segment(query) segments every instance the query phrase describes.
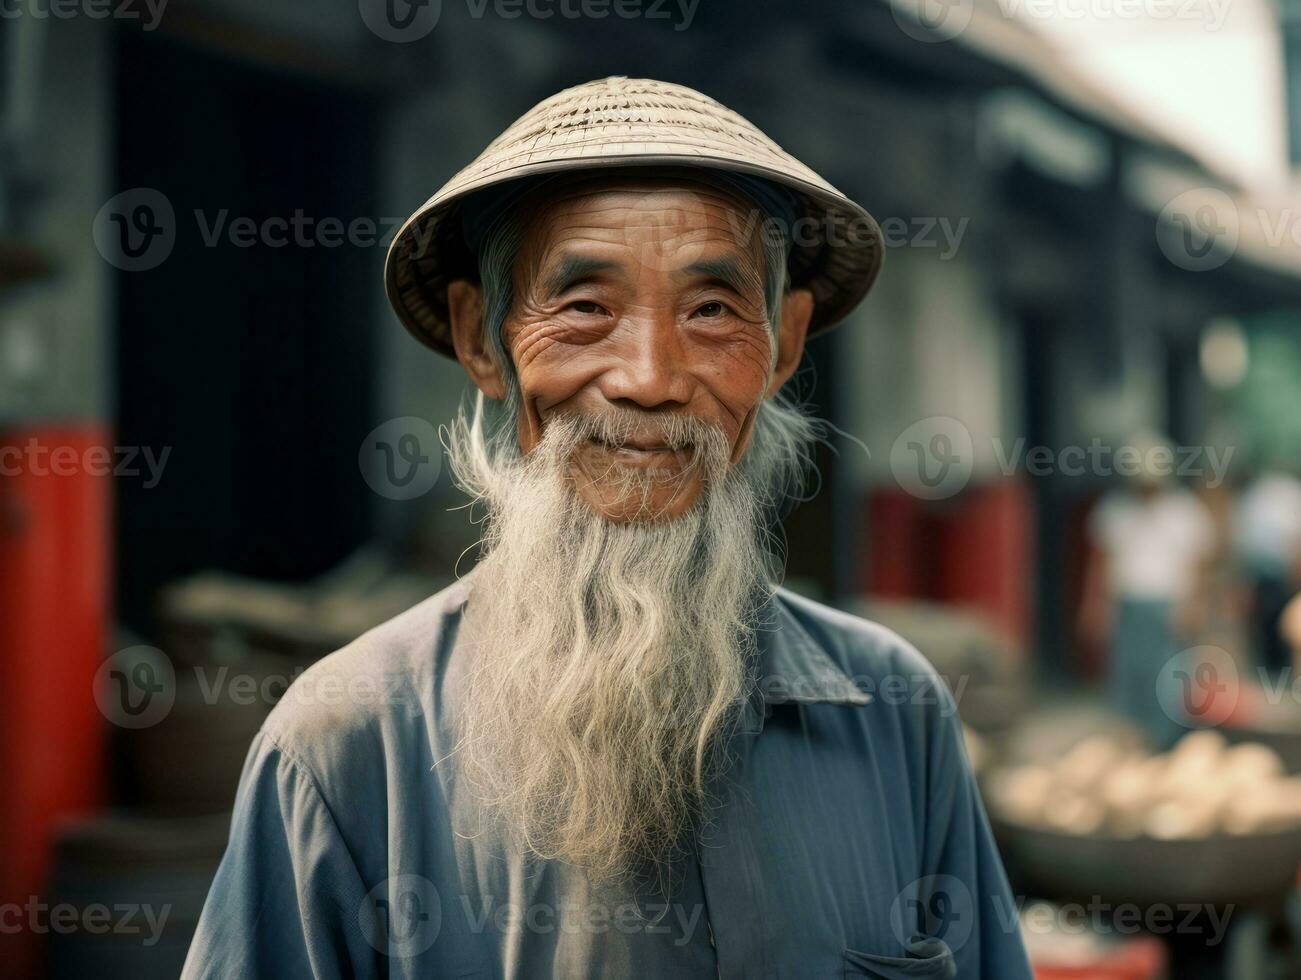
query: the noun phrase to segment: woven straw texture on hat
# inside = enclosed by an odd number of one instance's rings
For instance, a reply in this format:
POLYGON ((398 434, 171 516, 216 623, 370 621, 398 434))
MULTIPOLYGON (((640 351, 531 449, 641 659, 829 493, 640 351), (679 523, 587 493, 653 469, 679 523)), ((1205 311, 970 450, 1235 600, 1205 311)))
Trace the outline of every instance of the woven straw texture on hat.
POLYGON ((810 334, 826 330, 841 321, 866 294, 878 272, 884 255, 880 230, 871 215, 781 148, 741 116, 697 91, 673 83, 615 76, 564 90, 543 101, 515 122, 406 221, 389 249, 385 271, 386 291, 400 319, 415 337, 440 352, 454 357, 447 318, 446 286, 456 278, 477 278, 477 266, 462 236, 458 205, 468 194, 536 174, 635 166, 685 166, 746 173, 776 181, 794 192, 803 212, 789 263, 793 286, 809 288, 816 299, 810 334))

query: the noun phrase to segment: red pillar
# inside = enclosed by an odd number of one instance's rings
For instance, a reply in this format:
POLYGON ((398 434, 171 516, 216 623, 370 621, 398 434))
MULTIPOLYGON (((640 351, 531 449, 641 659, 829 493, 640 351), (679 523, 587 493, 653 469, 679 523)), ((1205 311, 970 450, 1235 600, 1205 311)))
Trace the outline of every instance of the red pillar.
MULTIPOLYGON (((109 626, 109 540, 110 508, 108 438, 98 425, 34 427, 0 431, 0 771, 5 772, 6 792, 0 800, 0 903, 16 902, 25 907, 31 896, 44 894, 49 870, 51 830, 58 819, 95 810, 104 800, 106 722, 96 707, 93 690, 95 673, 105 653, 109 626)), ((35 976, 38 962, 34 936, 26 931, 0 934, 0 959, 15 976, 35 976)))

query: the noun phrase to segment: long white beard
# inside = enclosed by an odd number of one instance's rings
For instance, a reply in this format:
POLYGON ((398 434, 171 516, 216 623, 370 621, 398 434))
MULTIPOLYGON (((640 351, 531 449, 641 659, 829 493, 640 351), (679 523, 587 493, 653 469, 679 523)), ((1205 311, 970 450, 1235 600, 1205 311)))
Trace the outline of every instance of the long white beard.
MULTIPOLYGON (((551 420, 542 443, 524 458, 496 460, 464 420, 452 429, 448 450, 460 483, 489 507, 485 549, 462 628, 471 663, 460 705, 460 761, 479 799, 532 854, 584 867, 592 880, 612 879, 673 860, 687 832, 707 810, 709 778, 724 764, 725 737, 752 680, 747 669, 754 605, 771 576, 771 558, 764 544, 761 489, 728 464, 729 443, 720 431, 682 415, 666 421, 666 442, 694 447, 693 465, 703 467, 705 488, 700 500, 678 518, 614 523, 599 515, 576 493, 567 467, 574 448, 594 433, 615 444, 634 425, 646 426, 647 413, 624 409, 599 416, 551 420)), ((666 475, 628 469, 620 473, 631 493, 666 475)))

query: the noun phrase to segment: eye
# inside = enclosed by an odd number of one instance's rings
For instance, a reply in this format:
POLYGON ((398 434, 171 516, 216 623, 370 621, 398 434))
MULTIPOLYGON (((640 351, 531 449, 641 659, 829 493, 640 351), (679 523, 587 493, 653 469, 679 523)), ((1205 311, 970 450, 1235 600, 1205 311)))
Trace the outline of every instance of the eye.
POLYGON ((570 308, 578 313, 586 315, 593 315, 604 314, 606 311, 598 304, 589 300, 578 300, 570 304, 570 308))
POLYGON ((727 308, 723 303, 716 301, 711 301, 704 304, 696 310, 696 315, 708 318, 715 318, 723 315, 727 312, 727 308))

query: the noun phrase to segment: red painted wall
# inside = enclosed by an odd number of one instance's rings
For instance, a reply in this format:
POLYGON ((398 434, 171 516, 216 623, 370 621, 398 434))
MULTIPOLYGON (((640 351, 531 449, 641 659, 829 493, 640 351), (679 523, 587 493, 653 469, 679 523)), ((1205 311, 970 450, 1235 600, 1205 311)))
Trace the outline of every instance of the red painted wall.
POLYGON ((1031 579, 1034 542, 1034 506, 1031 491, 1018 479, 1008 479, 969 488, 951 499, 937 502, 922 501, 897 488, 873 490, 867 498, 869 540, 863 550, 862 583, 866 593, 897 599, 919 599, 949 602, 979 609, 999 628, 1015 648, 1023 650, 1031 634, 1034 596, 1031 579))

